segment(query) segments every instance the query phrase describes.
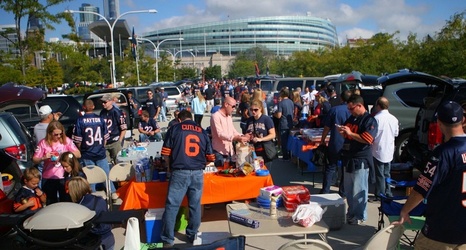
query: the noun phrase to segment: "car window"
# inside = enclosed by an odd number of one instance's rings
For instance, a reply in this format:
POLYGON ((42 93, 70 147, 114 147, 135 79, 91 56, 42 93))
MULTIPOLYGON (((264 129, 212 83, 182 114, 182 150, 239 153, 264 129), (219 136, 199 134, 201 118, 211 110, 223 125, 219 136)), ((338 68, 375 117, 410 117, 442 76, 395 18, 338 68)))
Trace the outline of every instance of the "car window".
POLYGON ((54 113, 59 112, 63 114, 66 114, 66 111, 70 108, 68 102, 65 101, 64 98, 45 98, 40 104, 39 102, 39 107, 43 106, 44 105, 49 105, 54 113))
POLYGON ((279 91, 284 87, 288 87, 291 90, 293 90, 299 87, 302 88, 303 80, 283 80, 278 82, 276 90, 279 91))
POLYGON ((273 80, 261 80, 261 89, 264 91, 272 91, 273 87, 273 80))
POLYGON ((9 112, 13 113, 18 120, 24 121, 31 120, 35 120, 39 119, 39 118, 38 112, 35 106, 25 105, 13 105, 9 108, 4 109, 5 112, 9 112))
POLYGON ((178 88, 174 87, 176 88, 166 88, 165 86, 164 90, 169 96, 178 95, 180 95, 180 90, 179 92, 178 88))
POLYGON ((394 95, 398 97, 400 101, 401 102, 406 106, 410 107, 419 108, 424 105, 424 99, 427 95, 428 97, 429 89, 430 88, 425 87, 423 88, 405 88, 397 90, 394 94, 394 95))

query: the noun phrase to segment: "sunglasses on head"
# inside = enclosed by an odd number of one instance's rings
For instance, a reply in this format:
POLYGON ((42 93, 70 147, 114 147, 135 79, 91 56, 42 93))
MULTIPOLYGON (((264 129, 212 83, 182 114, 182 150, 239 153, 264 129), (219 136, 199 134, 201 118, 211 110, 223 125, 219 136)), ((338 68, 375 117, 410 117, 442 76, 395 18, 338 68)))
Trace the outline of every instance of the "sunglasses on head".
POLYGON ((58 134, 53 133, 54 136, 60 136, 64 133, 56 133, 58 134))

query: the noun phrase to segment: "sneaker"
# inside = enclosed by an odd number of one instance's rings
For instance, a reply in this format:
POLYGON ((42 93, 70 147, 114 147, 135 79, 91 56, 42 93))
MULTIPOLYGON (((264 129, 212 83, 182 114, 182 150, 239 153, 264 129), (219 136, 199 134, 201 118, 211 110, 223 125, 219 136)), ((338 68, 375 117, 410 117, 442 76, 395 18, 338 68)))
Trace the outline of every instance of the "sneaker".
POLYGON ((163 242, 163 248, 173 248, 174 244, 166 243, 168 242, 163 242))
POLYGON ((364 220, 360 220, 355 218, 352 218, 348 220, 347 223, 347 224, 352 225, 359 225, 364 223, 365 222, 364 220))

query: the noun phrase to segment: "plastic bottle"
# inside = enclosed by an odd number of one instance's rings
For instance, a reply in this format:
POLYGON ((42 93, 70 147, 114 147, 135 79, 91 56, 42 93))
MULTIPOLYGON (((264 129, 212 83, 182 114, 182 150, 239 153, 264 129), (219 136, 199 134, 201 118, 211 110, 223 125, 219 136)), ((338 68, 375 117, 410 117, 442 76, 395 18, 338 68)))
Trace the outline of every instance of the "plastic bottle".
MULTIPOLYGON (((4 191, 3 181, 4 180, 0 179, 0 190, 4 191)), ((0 173, 0 178, 1 176, 1 171, 0 173)))
POLYGON ((277 201, 278 197, 273 195, 271 195, 270 198, 270 217, 275 218, 277 217, 277 201))
POLYGON ((150 182, 152 178, 151 170, 149 162, 149 159, 145 158, 144 157, 143 164, 145 180, 143 181, 148 182, 150 182))

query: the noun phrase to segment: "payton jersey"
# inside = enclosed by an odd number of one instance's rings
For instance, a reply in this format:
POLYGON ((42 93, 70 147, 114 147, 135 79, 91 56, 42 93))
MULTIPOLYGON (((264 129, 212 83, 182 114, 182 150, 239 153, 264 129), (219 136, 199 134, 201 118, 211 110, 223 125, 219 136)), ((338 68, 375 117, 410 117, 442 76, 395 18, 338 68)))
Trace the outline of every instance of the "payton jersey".
POLYGON ((434 149, 423 171, 419 176, 414 190, 421 194, 423 197, 427 198, 426 221, 422 231, 429 239, 451 244, 466 244, 466 136, 456 136, 434 149))
POLYGON ((106 144, 109 144, 113 142, 118 141, 120 136, 121 131, 126 130, 127 130, 127 126, 125 117, 121 110, 111 107, 113 108, 109 110, 103 109, 100 114, 100 115, 105 121, 107 125, 107 129, 110 136, 109 135, 109 139, 106 144))
POLYGON ((107 128, 105 120, 101 117, 93 113, 85 113, 83 116, 78 118, 73 133, 72 138, 74 142, 80 144, 80 148, 81 154, 83 159, 89 159, 94 161, 104 159, 106 156, 105 146, 104 148, 105 143, 109 138, 109 134, 107 128))
POLYGON ((209 137, 205 131, 192 120, 186 120, 173 126, 167 132, 162 149, 162 155, 170 157, 171 169, 199 170, 205 168, 207 161, 212 162, 215 160, 209 137))

